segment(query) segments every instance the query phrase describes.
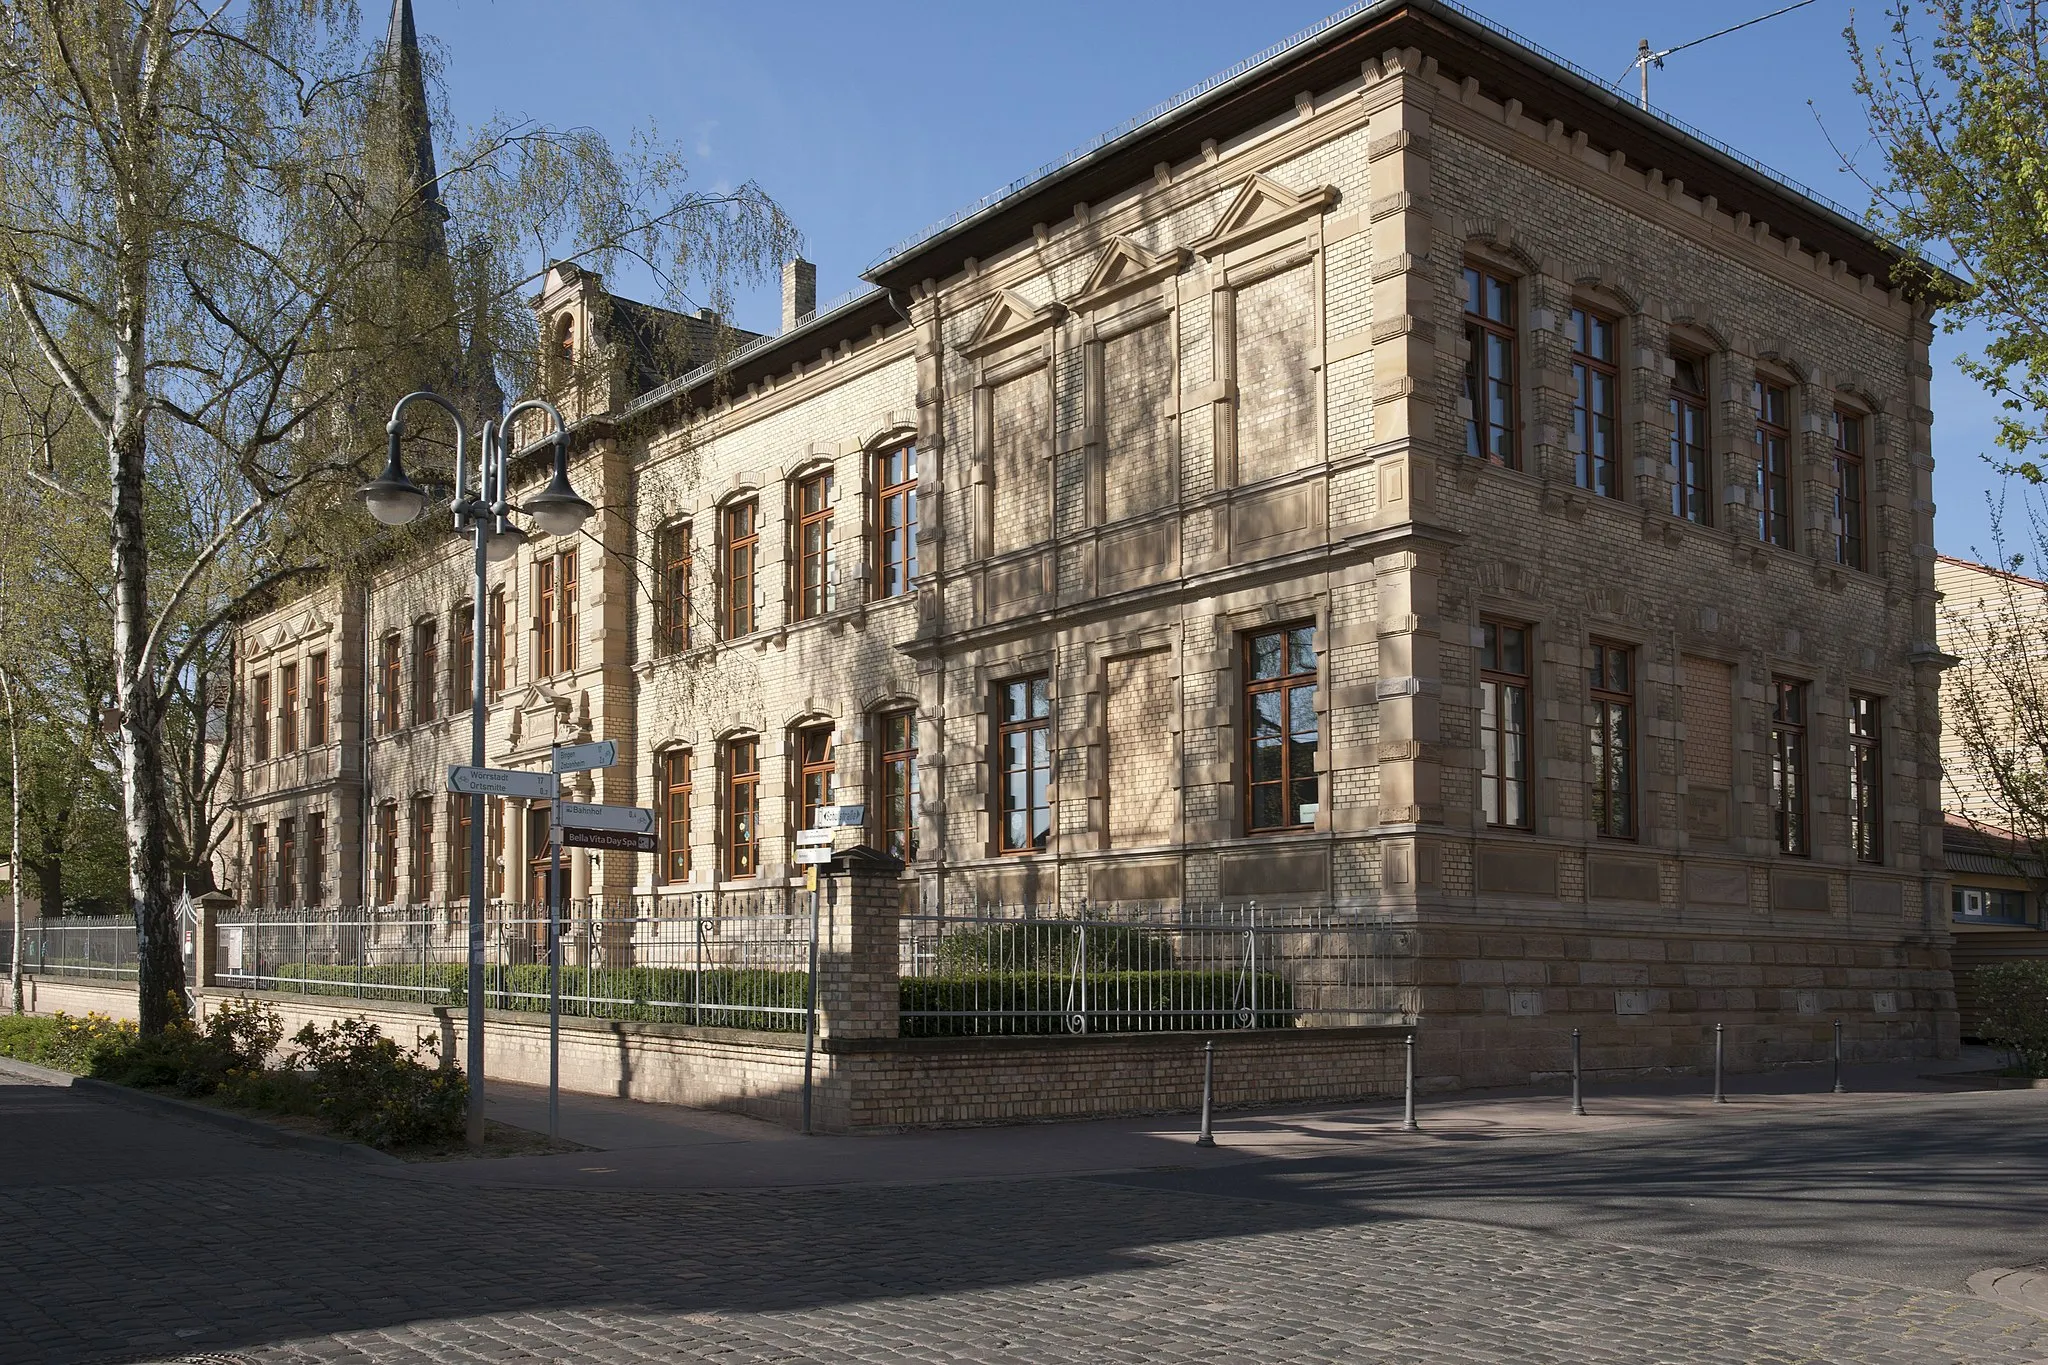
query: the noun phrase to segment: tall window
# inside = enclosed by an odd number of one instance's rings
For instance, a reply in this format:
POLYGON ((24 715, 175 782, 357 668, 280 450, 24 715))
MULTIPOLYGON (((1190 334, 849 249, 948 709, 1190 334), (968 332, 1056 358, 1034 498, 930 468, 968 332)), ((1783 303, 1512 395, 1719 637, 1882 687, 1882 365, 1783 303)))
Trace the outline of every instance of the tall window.
POLYGON ((1633 713, 1634 707, 1632 650, 1625 646, 1596 640, 1592 643, 1593 663, 1588 678, 1593 717, 1589 738, 1593 780, 1592 813, 1597 834, 1612 838, 1634 838, 1633 809, 1633 713))
POLYGON ((380 719, 383 730, 388 733, 397 731, 402 725, 402 638, 396 631, 388 633, 383 639, 380 666, 380 719))
POLYGON ((541 678, 576 669, 577 619, 577 555, 573 550, 537 561, 535 566, 536 612, 536 675, 541 678))
POLYGON ((1832 416, 1834 491, 1834 513, 1839 526, 1835 542, 1835 557, 1838 563, 1860 570, 1865 568, 1865 466, 1862 418, 1852 414, 1837 411, 1832 416))
POLYGON ((1316 665, 1312 626, 1302 625, 1245 636, 1245 679, 1246 827, 1253 832, 1312 827, 1319 808, 1317 764, 1319 725, 1316 709, 1316 665))
POLYGON ((1523 827, 1529 826, 1528 771, 1530 657, 1527 627, 1487 621, 1482 623, 1481 691, 1482 805, 1486 822, 1492 826, 1523 827))
POLYGON ((257 674, 253 681, 253 715, 251 725, 251 735, 255 761, 269 760, 272 752, 272 684, 270 674, 257 674))
POLYGON ((1471 414, 1467 424, 1467 455, 1519 469, 1515 291, 1515 283, 1481 267, 1468 266, 1464 272, 1465 333, 1469 349, 1466 376, 1466 392, 1471 414))
POLYGON ((758 532, 758 508, 754 501, 748 500, 728 506, 723 514, 725 567, 723 590, 725 638, 736 638, 751 633, 756 627, 758 532))
POLYGON ((1704 361, 1686 355, 1674 355, 1670 402, 1672 429, 1670 456, 1672 469, 1672 514, 1702 525, 1712 525, 1708 412, 1704 361))
POLYGON ((487 892, 493 899, 504 895, 505 820, 505 799, 501 797, 489 797, 486 803, 486 854, 487 892))
POLYGON ((1771 732, 1771 803, 1775 838, 1782 853, 1803 856, 1810 852, 1806 812, 1806 735, 1807 683, 1775 677, 1773 684, 1774 699, 1771 732))
POLYGON ((474 698, 476 637, 473 602, 458 603, 454 617, 455 656, 452 661, 453 686, 451 696, 451 712, 456 713, 472 704, 474 698))
POLYGON ((250 863, 249 902, 253 907, 269 904, 271 871, 267 824, 257 824, 250 828, 250 863))
POLYGON ((437 717, 437 689, 439 673, 438 623, 432 620, 417 622, 414 630, 413 713, 415 723, 431 722, 437 717))
POLYGON ((663 880, 669 883, 688 882, 691 872, 691 822, 692 778, 691 755, 688 750, 670 750, 661 755, 664 795, 663 880))
POLYGON ((578 638, 580 622, 578 602, 578 557, 576 551, 564 551, 558 558, 559 594, 556 659, 561 671, 574 671, 578 666, 578 638))
POLYGON ((377 883, 376 899, 380 904, 391 905, 397 900, 398 832, 398 815, 396 802, 386 802, 378 809, 377 840, 377 883))
POLYGON ((831 726, 817 726, 798 731, 796 735, 799 767, 798 802, 799 829, 816 828, 820 809, 837 804, 836 785, 836 769, 833 740, 834 732, 831 726))
POLYGON ((1849 757, 1851 842, 1855 859, 1875 864, 1883 861, 1882 764, 1881 717, 1880 699, 1872 696, 1852 693, 1850 698, 1849 757))
POLYGON ((878 551, 878 595, 884 599, 910 592, 919 571, 917 554, 918 496, 917 451, 915 445, 906 445, 878 454, 876 468, 878 551))
POLYGON ((294 754, 298 748, 299 671, 298 664, 286 664, 279 671, 278 750, 281 754, 294 754))
POLYGON ((880 819, 882 851, 906 862, 914 861, 917 851, 916 821, 919 795, 914 711, 907 709, 883 713, 879 718, 880 748, 880 819))
POLYGON ((329 683, 328 656, 324 651, 312 655, 308 660, 308 672, 306 740, 309 747, 325 746, 329 737, 329 683))
POLYGON ((1585 309, 1573 309, 1570 321, 1573 385, 1572 449, 1575 457, 1577 483, 1601 496, 1620 497, 1619 454, 1616 442, 1618 373, 1615 358, 1615 325, 1612 320, 1585 309))
POLYGON ((289 817, 279 820, 277 856, 277 903, 283 907, 292 907, 298 899, 296 875, 298 853, 295 818, 289 817))
POLYGON ((655 600, 657 651, 665 655, 685 651, 690 645, 692 546, 692 526, 685 523, 661 529, 655 541, 658 579, 655 600))
POLYGON ((304 888, 305 899, 310 904, 318 905, 325 899, 326 867, 326 824, 324 812, 313 812, 307 816, 304 888))
POLYGON ((535 565, 536 636, 535 663, 535 676, 541 678, 552 676, 555 671, 555 654, 554 639, 556 627, 557 600, 556 563, 553 558, 542 558, 535 565))
POLYGON ((1010 854, 1044 851, 1049 845, 1050 823, 1050 715, 1048 678, 1041 675, 1003 683, 998 688, 999 718, 998 739, 1001 804, 998 852, 1010 854))
POLYGON ((494 698, 505 689, 507 674, 508 621, 506 592, 503 585, 492 589, 489 599, 487 627, 489 637, 488 686, 490 696, 494 698))
POLYGON ((798 619, 812 619, 832 609, 834 595, 832 577, 832 525, 834 502, 834 477, 828 470, 800 481, 797 491, 798 619))
POLYGON ((727 754, 727 876, 738 878, 754 876, 758 869, 759 760, 759 740, 755 736, 729 741, 727 754))
POLYGON ((432 872, 432 797, 417 796, 412 799, 409 830, 411 862, 408 895, 411 902, 422 903, 431 900, 432 872))
POLYGON ((1761 541, 1792 549, 1790 436, 1789 427, 1789 390, 1760 378, 1753 386, 1753 406, 1756 414, 1757 490, 1759 497, 1758 530, 1761 541))
POLYGON ((452 902, 467 899, 471 883, 471 867, 470 848, 473 828, 472 797, 455 795, 449 798, 448 843, 447 855, 448 871, 447 899, 452 902))

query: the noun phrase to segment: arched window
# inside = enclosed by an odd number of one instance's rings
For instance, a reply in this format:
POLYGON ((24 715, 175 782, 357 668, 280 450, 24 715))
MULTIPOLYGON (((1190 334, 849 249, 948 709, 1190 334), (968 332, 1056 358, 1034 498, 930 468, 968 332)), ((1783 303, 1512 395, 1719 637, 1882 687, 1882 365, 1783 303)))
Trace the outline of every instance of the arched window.
POLYGON ((573 373, 576 346, 575 337, 575 326, 573 318, 564 315, 556 324, 555 335, 555 347, 553 361, 558 379, 565 383, 573 373))

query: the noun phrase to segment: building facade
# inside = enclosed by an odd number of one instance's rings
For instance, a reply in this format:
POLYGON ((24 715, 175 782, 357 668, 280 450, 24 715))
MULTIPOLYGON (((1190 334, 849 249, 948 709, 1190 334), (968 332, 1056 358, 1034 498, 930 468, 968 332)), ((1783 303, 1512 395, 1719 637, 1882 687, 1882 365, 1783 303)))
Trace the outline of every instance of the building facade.
MULTIPOLYGON (((578 486, 601 511, 573 541, 536 537, 491 586, 491 764, 544 767, 551 743, 610 737, 631 760, 581 778, 580 797, 656 809, 660 855, 573 855, 573 897, 779 893, 791 885, 793 836, 824 803, 864 803, 862 841, 906 858, 906 900, 936 910, 1140 901, 1317 901, 1415 926, 1404 976, 1428 1075, 1443 1083, 1516 1083, 1559 1068, 1575 1025, 1596 1068, 1695 1068, 1719 1021, 1751 1065, 1812 1058, 1838 1015, 1866 1053, 1931 1055, 1956 1038, 1941 854, 1927 307, 1890 285, 1893 262, 1852 220, 1447 6, 1419 0, 1368 7, 888 256, 851 301, 807 315, 793 291, 783 333, 660 384, 643 379, 602 325, 602 281, 558 270, 540 300, 542 335, 562 339, 578 486)), ((238 884, 261 899, 445 904, 468 871, 444 769, 467 758, 466 552, 452 542, 352 591, 331 587, 249 623, 238 884), (327 640, 327 759, 280 752, 285 659, 300 659, 293 723, 304 725, 308 651, 327 640), (305 820, 324 801, 332 871, 305 872, 305 820)), ((530 897, 546 814, 510 802, 489 814, 488 889, 505 901, 530 897)))

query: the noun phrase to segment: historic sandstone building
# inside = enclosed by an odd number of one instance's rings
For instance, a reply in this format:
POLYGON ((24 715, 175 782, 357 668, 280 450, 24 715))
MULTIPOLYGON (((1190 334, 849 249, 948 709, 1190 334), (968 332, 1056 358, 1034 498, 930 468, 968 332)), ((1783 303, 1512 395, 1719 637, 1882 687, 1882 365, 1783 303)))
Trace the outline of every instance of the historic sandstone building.
MULTIPOLYGON (((602 511, 576 541, 533 540, 493 583, 491 763, 541 766, 552 742, 611 737, 632 760, 588 777, 587 797, 660 812, 660 856, 573 855, 574 895, 625 897, 789 887, 792 837, 821 802, 864 801, 866 843, 907 856, 906 893, 927 908, 1152 900, 1319 900, 1418 926, 1405 976, 1429 1077, 1497 1084, 1559 1069, 1569 1028, 1584 1028, 1593 1067, 1698 1067, 1720 1020, 1744 1064, 1814 1057, 1837 1016, 1864 1052, 1927 1055, 1955 1043, 1939 815, 1926 308, 1891 288, 1892 261, 1852 220, 1441 3, 1389 0, 1334 24, 892 253, 852 300, 813 314, 801 262, 787 276, 784 329, 714 366, 655 382, 599 279, 558 268, 537 304, 576 434, 576 482, 602 511)), ((441 904, 458 898, 467 855, 443 772, 467 753, 466 550, 396 564, 363 595, 327 589, 248 624, 238 883, 252 900, 441 904)), ((491 894, 526 899, 546 817, 512 802, 489 817, 491 894)))

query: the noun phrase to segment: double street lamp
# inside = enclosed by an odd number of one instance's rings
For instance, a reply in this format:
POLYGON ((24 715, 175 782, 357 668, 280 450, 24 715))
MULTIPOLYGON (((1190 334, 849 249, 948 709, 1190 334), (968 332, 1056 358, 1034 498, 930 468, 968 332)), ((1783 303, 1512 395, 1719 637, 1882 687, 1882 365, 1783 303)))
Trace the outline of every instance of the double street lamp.
MULTIPOLYGON (((450 505, 456 532, 470 531, 474 544, 474 580, 472 629, 471 766, 486 766, 487 566, 510 560, 528 537, 509 519, 514 510, 527 514, 540 531, 556 537, 576 534, 596 509, 572 489, 568 475, 568 434, 560 410, 544 400, 528 399, 515 404, 499 419, 483 423, 472 496, 467 431, 457 406, 441 395, 423 389, 406 395, 395 405, 388 425, 388 463, 380 475, 358 491, 371 515, 382 524, 398 527, 413 522, 425 511, 429 495, 407 476, 401 461, 402 416, 407 405, 421 399, 445 410, 456 429, 456 478, 450 505), (544 412, 553 421, 553 477, 542 491, 517 506, 509 501, 508 450, 514 420, 527 411, 544 412)), ((471 795, 469 864, 470 884, 467 984, 467 1139, 472 1146, 483 1143, 483 1021, 485 918, 485 797, 471 795)))

